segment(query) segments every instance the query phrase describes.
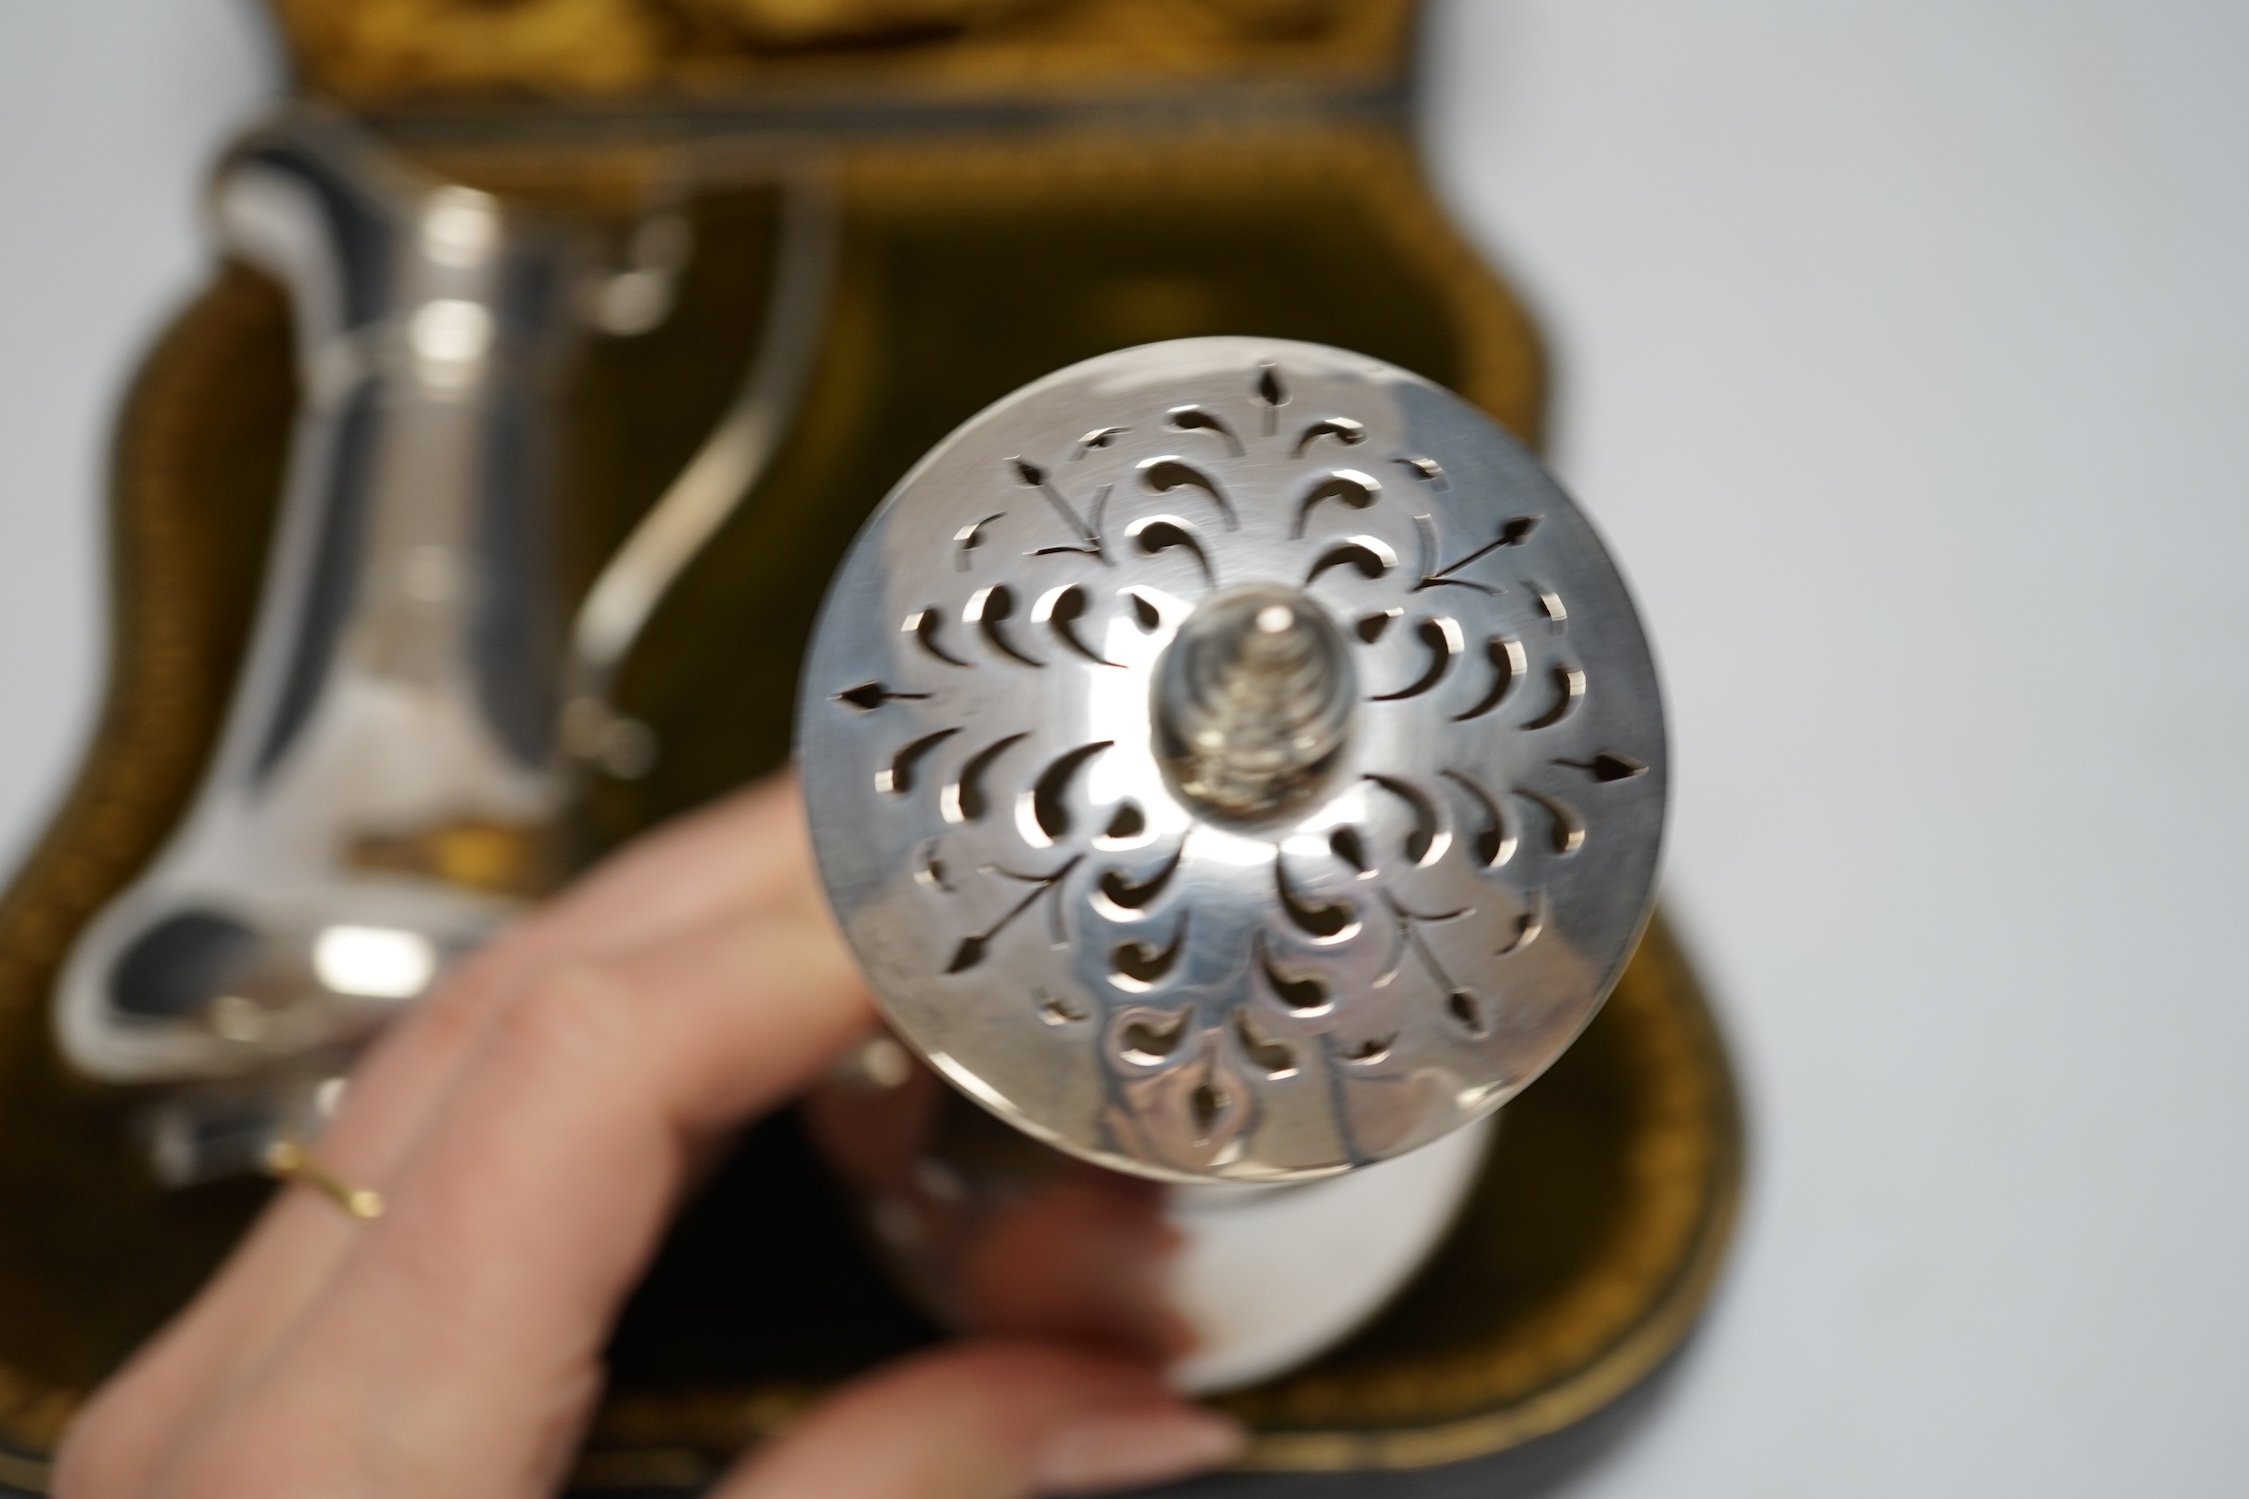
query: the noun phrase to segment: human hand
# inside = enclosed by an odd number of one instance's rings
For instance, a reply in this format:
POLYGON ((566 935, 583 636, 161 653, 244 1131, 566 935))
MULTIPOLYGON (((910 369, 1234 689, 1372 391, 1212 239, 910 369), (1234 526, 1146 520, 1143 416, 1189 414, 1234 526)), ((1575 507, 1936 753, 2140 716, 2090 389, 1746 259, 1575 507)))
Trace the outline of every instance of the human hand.
MULTIPOLYGON (((602 1386, 605 1337, 696 1171, 743 1123, 800 1091, 873 1024, 871 1005, 820 899, 793 782, 781 777, 641 841, 480 952, 388 1035, 358 1070, 319 1154, 340 1178, 381 1191, 383 1215, 360 1222, 311 1191, 283 1191, 203 1293, 94 1397, 70 1430, 56 1468, 59 1499, 257 1499, 544 1496, 557 1490, 602 1386)), ((1241 1443, 1233 1425, 1178 1399, 1153 1367, 1110 1352, 1021 1337, 967 1341, 881 1369, 841 1391, 727 1476, 713 1493, 724 1498, 998 1499, 1154 1482, 1225 1460, 1241 1443)))

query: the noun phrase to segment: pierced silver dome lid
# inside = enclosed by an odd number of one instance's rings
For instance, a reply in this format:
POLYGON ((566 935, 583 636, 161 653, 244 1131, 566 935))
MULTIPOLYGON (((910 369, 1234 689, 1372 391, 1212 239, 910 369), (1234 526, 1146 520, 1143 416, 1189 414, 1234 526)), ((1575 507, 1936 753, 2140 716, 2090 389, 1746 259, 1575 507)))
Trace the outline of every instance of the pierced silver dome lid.
POLYGON ((1549 1065, 1584 1026, 1621 971, 1650 907, 1667 786, 1664 722, 1653 662, 1629 595, 1591 525, 1520 443, 1459 398, 1404 370, 1333 347, 1215 336, 1129 348, 1063 369, 998 402, 949 435, 902 480, 859 535, 823 606, 801 688, 797 749, 819 865, 838 919, 896 1030, 966 1093, 1042 1140, 1119 1170, 1178 1180, 1282 1181, 1329 1174, 1406 1152, 1492 1111, 1549 1065))

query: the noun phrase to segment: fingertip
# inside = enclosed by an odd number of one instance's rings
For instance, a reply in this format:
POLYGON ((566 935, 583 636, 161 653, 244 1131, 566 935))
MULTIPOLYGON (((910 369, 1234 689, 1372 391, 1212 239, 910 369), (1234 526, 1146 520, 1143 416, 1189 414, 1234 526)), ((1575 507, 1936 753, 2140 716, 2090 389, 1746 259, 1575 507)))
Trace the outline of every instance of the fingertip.
POLYGON ((1216 1412, 1185 1404, 1139 1411, 1103 1412, 1083 1417, 1052 1432, 1033 1454, 1032 1478, 1036 1493, 1066 1495, 1099 1492, 1184 1478, 1223 1465, 1239 1457, 1247 1446, 1247 1433, 1238 1422, 1216 1412))
POLYGON ((977 1339, 906 1360, 862 1378, 816 1408, 719 1491, 728 1499, 767 1499, 811 1493, 848 1493, 870 1499, 1025 1499, 1034 1494, 1084 1493, 1187 1476, 1238 1456, 1246 1440, 1238 1424, 1189 1404, 1169 1389, 1154 1365, 1052 1342, 977 1339))

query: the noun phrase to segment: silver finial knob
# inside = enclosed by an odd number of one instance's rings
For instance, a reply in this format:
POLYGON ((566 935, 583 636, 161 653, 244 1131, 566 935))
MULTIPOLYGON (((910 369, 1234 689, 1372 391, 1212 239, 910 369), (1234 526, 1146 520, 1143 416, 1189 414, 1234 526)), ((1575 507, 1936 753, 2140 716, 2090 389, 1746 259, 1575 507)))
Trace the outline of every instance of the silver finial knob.
POLYGON ((1471 407, 1412 374, 1338 349, 1261 339, 1207 337, 1120 351, 1062 370, 997 403, 938 444, 872 517, 838 574, 816 629, 799 706, 799 758, 821 872, 842 925, 896 1029, 965 1092, 1038 1137, 1109 1166, 1175 1180, 1314 1178, 1402 1153, 1490 1112, 1539 1073, 1583 1027, 1623 966, 1649 908, 1668 776, 1654 667, 1628 594, 1585 517, 1516 441, 1471 407))
POLYGON ((1299 589, 1256 583, 1210 599, 1194 608, 1158 661, 1154 675, 1155 746, 1176 792, 1215 818, 1263 822, 1299 806, 1324 785, 1338 758, 1356 706, 1356 676, 1340 634, 1319 604, 1299 589))

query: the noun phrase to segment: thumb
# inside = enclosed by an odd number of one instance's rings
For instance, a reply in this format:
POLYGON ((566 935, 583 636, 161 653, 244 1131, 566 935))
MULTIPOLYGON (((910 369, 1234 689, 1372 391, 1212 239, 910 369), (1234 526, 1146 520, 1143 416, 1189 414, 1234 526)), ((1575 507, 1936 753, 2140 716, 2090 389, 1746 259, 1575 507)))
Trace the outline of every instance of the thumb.
POLYGON ((714 1491, 713 1499, 1011 1499, 1092 1492, 1183 1477, 1239 1455, 1245 1436, 1233 1421, 1185 1402, 1151 1368, 1113 1356, 1050 1343, 977 1341, 901 1361, 845 1388, 748 1461, 714 1491))

